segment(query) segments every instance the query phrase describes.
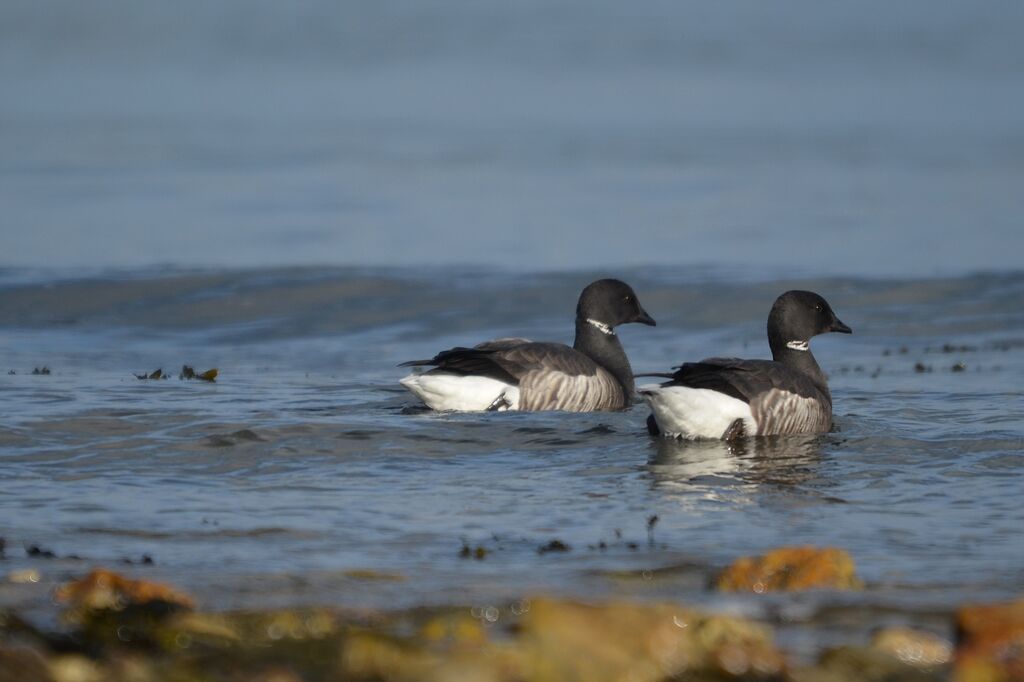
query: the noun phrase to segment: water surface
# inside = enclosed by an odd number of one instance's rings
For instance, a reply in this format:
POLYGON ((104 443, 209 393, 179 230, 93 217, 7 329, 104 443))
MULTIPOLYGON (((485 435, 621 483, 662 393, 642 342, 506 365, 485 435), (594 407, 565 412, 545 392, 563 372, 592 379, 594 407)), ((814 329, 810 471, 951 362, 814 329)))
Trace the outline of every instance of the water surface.
POLYGON ((0 7, 0 530, 8 545, 0 570, 40 569, 41 585, 0 584, 0 604, 46 615, 51 585, 100 564, 180 584, 213 608, 316 603, 388 608, 428 603, 503 604, 541 590, 584 597, 673 598, 778 620, 787 645, 804 652, 884 623, 908 621, 942 631, 956 603, 1016 596, 1024 579, 1021 492, 1024 253, 1024 5, 1009 0, 985 3, 863 2, 840 7, 807 0, 727 3, 577 1, 451 2, 223 1, 163 3, 5 0, 0 7), (620 331, 636 369, 652 371, 709 355, 765 356, 764 319, 774 296, 793 285, 819 290, 857 333, 814 343, 836 397, 837 431, 824 437, 745 445, 658 443, 643 433, 645 413, 452 415, 424 414, 398 384, 398 363, 453 345, 510 335, 569 342, 576 295, 589 280, 609 274, 629 280, 660 325, 620 331), (716 570, 741 555, 793 542, 836 545, 851 551, 868 586, 864 593, 752 598, 714 596, 706 587, 716 570), (177 380, 182 364, 222 372, 215 385, 177 380), (159 368, 176 378, 141 382, 133 375, 159 368), (482 562, 459 557, 463 544, 490 552, 482 562), (556 538, 572 551, 537 553, 556 538))
POLYGON ((220 266, 469 264, 555 270, 658 264, 676 267, 703 264, 787 268, 808 274, 921 275, 1023 267, 1020 217, 1024 212, 1024 4, 1010 0, 976 3, 866 1, 843 7, 805 0, 771 3, 620 2, 595 0, 333 2, 329 0, 148 3, 5 0, 0 15, 0 265, 123 266, 163 264, 220 266))
POLYGON ((817 629, 792 636, 796 646, 819 646, 829 629, 889 620, 934 623, 962 600, 1011 598, 1022 584, 1024 514, 1019 505, 1024 459, 1024 408, 1019 379, 1024 368, 1024 276, 1013 274, 918 280, 843 279, 736 281, 727 270, 688 277, 655 270, 624 272, 659 326, 626 326, 619 332, 637 370, 657 370, 711 354, 765 357, 764 318, 776 293, 796 285, 821 291, 856 334, 818 337, 813 348, 832 380, 838 430, 823 437, 757 441, 740 447, 655 441, 644 434, 644 409, 604 414, 438 414, 421 411, 399 384, 401 361, 503 334, 569 342, 577 290, 601 273, 496 274, 482 271, 282 269, 227 272, 143 272, 65 279, 9 271, 0 298, 0 384, 5 414, 0 430, 0 533, 8 542, 5 570, 33 567, 44 573, 43 586, 0 586, 0 603, 43 608, 48 586, 97 564, 110 565, 180 584, 213 608, 319 603, 386 608, 427 603, 501 604, 542 590, 593 598, 614 595, 671 598, 815 624, 817 629), (862 595, 819 594, 778 601, 715 596, 706 589, 711 575, 736 557, 784 544, 836 545, 851 552, 868 587, 862 595), (215 384, 176 379, 184 364, 221 370, 215 384), (166 381, 140 381, 132 375, 160 367, 176 376, 166 381), (362 568, 405 580, 367 581, 348 573, 362 568), (483 561, 460 558, 463 543, 490 551, 483 561), (537 553, 554 538, 572 551, 537 553), (58 557, 28 556, 32 544, 58 557))

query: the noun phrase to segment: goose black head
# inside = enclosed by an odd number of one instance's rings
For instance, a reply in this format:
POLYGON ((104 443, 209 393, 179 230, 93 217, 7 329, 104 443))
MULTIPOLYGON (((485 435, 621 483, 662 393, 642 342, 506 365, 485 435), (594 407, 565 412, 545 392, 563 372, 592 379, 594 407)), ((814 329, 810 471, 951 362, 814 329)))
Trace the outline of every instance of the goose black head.
POLYGON ((589 284, 581 293, 577 307, 577 321, 588 321, 596 326, 608 327, 608 332, 617 325, 629 323, 639 323, 653 326, 657 323, 642 307, 633 289, 624 282, 614 279, 602 279, 589 284))
POLYGON ((826 300, 815 292, 796 290, 790 290, 778 297, 771 310, 768 320, 768 336, 773 349, 782 345, 795 350, 807 350, 809 340, 816 335, 829 332, 852 333, 852 329, 840 321, 826 300))

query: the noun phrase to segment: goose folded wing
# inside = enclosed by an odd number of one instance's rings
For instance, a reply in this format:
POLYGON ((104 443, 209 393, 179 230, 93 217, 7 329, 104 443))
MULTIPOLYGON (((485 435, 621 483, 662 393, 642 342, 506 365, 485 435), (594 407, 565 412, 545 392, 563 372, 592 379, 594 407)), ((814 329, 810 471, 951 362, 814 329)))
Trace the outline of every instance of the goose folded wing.
POLYGON ((429 359, 409 361, 401 364, 401 366, 434 366, 433 370, 466 376, 481 376, 491 378, 514 385, 519 383, 518 376, 526 372, 521 368, 517 368, 511 363, 502 361, 499 350, 456 347, 442 352, 429 359))
POLYGON ((677 368, 669 385, 676 385, 713 390, 749 403, 772 390, 782 391, 804 398, 816 398, 820 396, 820 392, 809 378, 776 362, 765 360, 748 360, 732 358, 710 358, 697 362, 684 364, 677 368))
POLYGON ((505 337, 482 342, 473 347, 477 350, 483 350, 500 351, 509 350, 518 346, 533 343, 529 340, 524 338, 514 337, 505 337))
POLYGON ((524 343, 517 339, 501 339, 490 342, 485 342, 476 348, 456 347, 439 353, 431 359, 405 362, 402 366, 433 366, 433 371, 493 378, 514 385, 519 385, 524 381, 529 385, 522 387, 539 399, 543 394, 545 402, 552 396, 562 396, 553 400, 560 405, 570 395, 586 389, 582 381, 592 379, 598 375, 598 367, 591 359, 567 346, 554 343, 524 343))
POLYGON ((496 353, 498 360, 512 372, 517 371, 520 378, 527 372, 556 372, 572 376, 594 376, 597 372, 598 366, 592 359, 568 346, 556 343, 535 342, 515 345, 496 353))

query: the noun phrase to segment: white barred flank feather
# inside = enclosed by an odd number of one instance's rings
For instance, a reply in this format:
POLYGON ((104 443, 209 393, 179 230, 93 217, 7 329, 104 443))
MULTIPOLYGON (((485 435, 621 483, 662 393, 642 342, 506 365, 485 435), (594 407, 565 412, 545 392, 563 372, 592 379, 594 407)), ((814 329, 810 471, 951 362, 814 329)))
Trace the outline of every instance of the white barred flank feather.
POLYGON ((574 375, 563 372, 543 369, 529 372, 522 377, 520 384, 520 403, 517 409, 537 411, 544 410, 555 410, 577 412, 604 411, 622 409, 626 403, 622 388, 614 376, 602 368, 597 366, 594 375, 574 375))
POLYGON ((801 396, 791 392, 778 389, 772 389, 756 397, 751 403, 751 410, 757 423, 757 435, 778 435, 827 432, 832 426, 831 404, 820 399, 801 396))

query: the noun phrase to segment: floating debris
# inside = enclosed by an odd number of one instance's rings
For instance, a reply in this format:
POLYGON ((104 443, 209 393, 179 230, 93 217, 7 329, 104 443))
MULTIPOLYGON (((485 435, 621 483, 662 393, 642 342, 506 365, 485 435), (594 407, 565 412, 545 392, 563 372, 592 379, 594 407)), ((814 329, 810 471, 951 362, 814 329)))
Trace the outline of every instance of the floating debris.
POLYGON ((966 370, 966 364, 963 362, 958 362, 952 366, 951 369, 952 372, 962 372, 966 370))
POLYGON ((571 551, 571 547, 565 543, 558 539, 554 539, 537 549, 537 553, 541 555, 551 552, 567 552, 571 551))
MULTIPOLYGON (((198 380, 210 382, 214 382, 218 375, 218 369, 214 368, 201 372, 196 372, 193 367, 184 364, 178 378, 181 380, 198 380)), ((133 374, 138 380, 154 380, 169 379, 171 375, 162 371, 161 367, 150 373, 133 374)))
POLYGON ((914 366, 914 371, 917 373, 927 373, 932 371, 931 366, 928 366, 918 361, 914 366))
POLYGON ((190 366, 184 364, 178 378, 184 380, 200 380, 214 383, 218 375, 218 369, 215 368, 207 370, 201 373, 198 373, 190 366))
POLYGON ((41 368, 37 367, 32 370, 32 375, 50 375, 51 371, 46 365, 41 368))
POLYGON ((51 550, 44 548, 37 544, 32 544, 25 547, 26 556, 34 558, 51 559, 82 560, 81 556, 75 554, 71 554, 60 556, 51 550))
POLYGON ((653 546, 655 544, 654 535, 654 529, 657 524, 659 520, 659 516, 655 514, 648 517, 647 521, 647 525, 648 543, 653 546))
POLYGON ((813 589, 858 589, 863 586, 855 573, 854 562, 848 553, 838 548, 819 548, 807 546, 777 548, 761 556, 741 558, 720 574, 715 585, 721 591, 750 591, 758 593, 773 591, 791 591, 813 589))
POLYGON ((577 432, 580 435, 594 434, 599 435, 612 434, 616 433, 615 429, 607 424, 601 423, 593 427, 577 432))
POLYGON ((243 442, 266 442, 266 439, 249 429, 243 429, 227 434, 212 434, 206 437, 205 442, 212 447, 231 447, 243 442))
POLYGON ((45 549, 35 544, 25 547, 26 553, 28 557, 51 559, 57 558, 56 553, 50 550, 45 549))
POLYGON ((460 558, 466 559, 471 558, 478 560, 483 560, 491 552, 484 547, 479 545, 472 549, 468 544, 464 542, 459 553, 460 558))

